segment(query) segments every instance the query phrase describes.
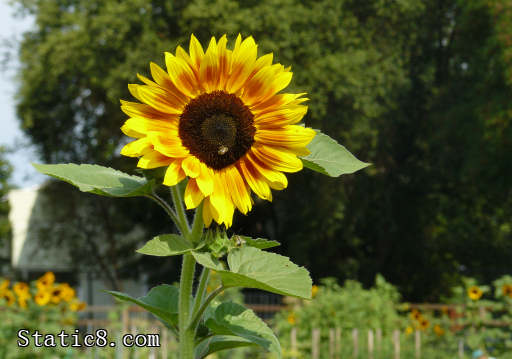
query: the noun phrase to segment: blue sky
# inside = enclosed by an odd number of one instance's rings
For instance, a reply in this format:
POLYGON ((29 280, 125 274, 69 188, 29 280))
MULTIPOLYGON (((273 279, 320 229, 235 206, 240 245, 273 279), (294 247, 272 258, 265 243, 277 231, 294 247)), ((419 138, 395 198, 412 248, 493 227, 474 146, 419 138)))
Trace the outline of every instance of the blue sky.
MULTIPOLYGON (((16 118, 15 111, 15 95, 17 86, 16 75, 19 64, 16 57, 16 49, 9 51, 13 56, 5 68, 0 68, 2 80, 0 82, 0 129, 0 145, 13 148, 14 152, 8 155, 7 159, 14 167, 14 172, 10 183, 20 187, 26 187, 43 182, 45 178, 34 170, 30 164, 32 162, 38 162, 38 158, 34 151, 30 148, 28 139, 24 137, 19 127, 19 122, 16 118)), ((11 42, 20 40, 23 32, 29 29, 33 24, 33 18, 23 18, 15 17, 13 9, 9 5, 7 0, 0 0, 0 45, 7 41, 11 42)), ((0 54, 4 54, 7 49, 2 45, 0 48, 0 54)))

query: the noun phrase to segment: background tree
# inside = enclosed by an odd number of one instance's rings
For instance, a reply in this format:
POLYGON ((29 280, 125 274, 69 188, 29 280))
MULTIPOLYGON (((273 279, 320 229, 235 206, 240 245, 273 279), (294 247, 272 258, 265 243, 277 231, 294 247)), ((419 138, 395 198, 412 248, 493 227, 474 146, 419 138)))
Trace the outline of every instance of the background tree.
MULTIPOLYGON (((258 201, 250 217, 238 216, 235 231, 270 237, 284 243, 280 249, 310 269, 315 279, 326 276, 358 279, 369 285, 378 271, 400 288, 408 300, 435 300, 465 273, 489 280, 509 270, 511 197, 509 156, 510 150, 510 30, 511 16, 505 0, 433 0, 364 0, 264 0, 256 1, 212 0, 173 1, 159 0, 15 0, 20 10, 36 17, 36 27, 25 35, 20 54, 22 65, 18 112, 23 127, 39 149, 44 162, 89 162, 129 170, 136 163, 117 154, 127 140, 118 130, 124 119, 117 100, 130 98, 125 84, 136 81, 136 71, 148 76, 149 60, 163 66, 163 53, 187 42, 192 32, 205 44, 211 35, 253 35, 260 45, 260 53, 275 51, 275 60, 294 67, 293 91, 306 91, 311 99, 306 123, 333 136, 362 159, 374 163, 371 168, 342 180, 325 178, 306 171, 290 176, 289 190, 275 194, 275 205, 258 201)), ((141 220, 124 211, 127 202, 108 200, 107 207, 123 205, 112 211, 133 224, 141 220)), ((160 217, 150 214, 144 221, 148 228, 158 228, 160 217)))
POLYGON ((9 179, 12 172, 12 167, 5 157, 6 153, 6 149, 0 146, 0 273, 5 273, 8 269, 10 262, 11 236, 11 227, 9 219, 9 212, 10 208, 8 200, 8 193, 10 189, 9 179))

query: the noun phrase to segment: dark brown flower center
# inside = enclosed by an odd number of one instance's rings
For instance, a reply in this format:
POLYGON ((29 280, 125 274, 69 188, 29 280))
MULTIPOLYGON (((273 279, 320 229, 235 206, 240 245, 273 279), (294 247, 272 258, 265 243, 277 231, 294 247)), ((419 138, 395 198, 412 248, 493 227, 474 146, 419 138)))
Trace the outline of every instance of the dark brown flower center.
POLYGON ((254 116, 237 96, 223 91, 215 91, 210 93, 203 94, 190 101, 186 106, 180 117, 179 134, 183 144, 189 151, 193 155, 202 161, 209 167, 218 170, 233 164, 249 150, 254 142, 254 135, 256 131, 253 121, 254 116))

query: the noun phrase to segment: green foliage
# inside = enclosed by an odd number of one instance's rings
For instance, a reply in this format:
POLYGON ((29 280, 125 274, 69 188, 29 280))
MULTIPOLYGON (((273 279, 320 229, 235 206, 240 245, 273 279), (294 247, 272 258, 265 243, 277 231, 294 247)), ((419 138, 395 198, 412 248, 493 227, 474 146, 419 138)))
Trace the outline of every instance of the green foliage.
POLYGON ((9 179, 13 168, 5 158, 6 150, 0 145, 0 273, 4 263, 9 263, 10 259, 10 247, 11 225, 8 217, 10 208, 7 198, 8 191, 10 190, 9 179))
POLYGON ((242 346, 244 342, 239 340, 240 338, 263 347, 268 351, 276 354, 278 358, 281 358, 281 348, 278 340, 272 331, 253 311, 246 308, 239 304, 231 302, 221 303, 215 303, 209 308, 205 314, 205 324, 215 335, 226 336, 234 336, 239 339, 235 342, 232 337, 214 338, 213 343, 209 343, 209 339, 205 340, 206 348, 197 347, 198 353, 202 353, 201 358, 207 354, 215 351, 242 346), (226 347, 220 347, 221 342, 233 343, 226 347), (216 345, 213 348, 212 344, 216 345))
POLYGON ((332 177, 337 177, 343 174, 348 174, 353 173, 370 165, 359 160, 344 147, 340 145, 333 139, 319 131, 318 130, 316 135, 308 146, 307 146, 311 153, 307 156, 302 158, 305 167, 332 177))
POLYGON ((297 266, 287 258, 273 253, 269 253, 253 247, 244 247, 231 250, 226 258, 230 269, 225 269, 222 263, 215 258, 209 253, 201 253, 193 252, 194 257, 198 263, 219 273, 222 279, 222 283, 226 288, 233 287, 240 287, 255 288, 264 290, 279 294, 288 295, 304 298, 310 298, 311 294, 311 280, 308 272, 305 268, 297 266))
POLYGON ((137 250, 138 253, 147 255, 160 256, 171 256, 183 254, 191 252, 195 246, 186 239, 181 236, 174 234, 163 234, 165 235, 160 235, 147 242, 143 247, 137 250))
POLYGON ((119 197, 125 197, 142 196, 150 194, 152 189, 153 183, 141 177, 133 176, 114 169, 96 165, 82 164, 78 165, 69 163, 71 164, 59 164, 51 165, 45 164, 33 164, 36 169, 40 172, 71 184, 77 187, 82 191, 106 196, 119 197))

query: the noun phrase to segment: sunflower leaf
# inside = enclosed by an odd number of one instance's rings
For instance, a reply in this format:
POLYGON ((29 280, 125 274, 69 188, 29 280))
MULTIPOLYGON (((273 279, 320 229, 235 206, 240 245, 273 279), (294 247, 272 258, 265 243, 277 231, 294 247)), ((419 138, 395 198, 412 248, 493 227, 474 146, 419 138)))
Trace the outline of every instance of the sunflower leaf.
POLYGON ((187 253, 194 249, 194 245, 189 241, 183 237, 179 235, 175 234, 164 234, 155 237, 149 241, 141 248, 135 251, 144 255, 158 256, 172 256, 187 253))
POLYGON ((147 295, 139 298, 135 298, 127 294, 114 291, 106 291, 121 301, 135 304, 145 309, 153 314, 170 328, 175 330, 178 324, 178 310, 179 290, 175 286, 164 284, 152 288, 147 295))
POLYGON ((253 247, 261 249, 266 249, 275 247, 280 245, 280 243, 274 240, 269 240, 261 238, 253 238, 246 236, 238 235, 236 235, 231 238, 238 242, 240 242, 240 245, 244 245, 253 247))
POLYGON ((249 340, 237 336, 227 335, 215 335, 210 337, 209 337, 198 344, 195 350, 195 358, 200 359, 204 358, 211 354, 223 350, 251 346, 257 347, 257 345, 249 340))
POLYGON ((247 341, 256 344, 273 353, 277 354, 277 358, 281 358, 281 348, 278 340, 270 328, 251 310, 239 304, 231 302, 226 302, 222 303, 214 303, 209 306, 204 318, 205 324, 214 334, 225 336, 216 339, 213 343, 209 343, 208 353, 236 346, 248 345, 247 341), (224 341, 224 345, 220 344, 224 341))
POLYGON ((317 134, 309 144, 307 147, 311 153, 301 159, 305 167, 320 173, 333 177, 337 177, 343 174, 350 174, 362 169, 370 165, 370 163, 363 162, 358 159, 343 146, 330 137, 317 130, 317 134))
POLYGON ((279 294, 293 296, 307 299, 311 299, 312 281, 307 270, 294 264, 286 257, 274 253, 266 252, 260 249, 248 246, 240 247, 230 251, 227 257, 229 270, 224 269, 221 262, 216 259, 209 253, 192 252, 197 262, 206 267, 217 271, 221 277, 223 285, 227 288, 232 287, 243 287, 260 289, 279 294))
POLYGON ((68 164, 32 164, 39 172, 56 178, 71 184, 79 188, 79 190, 105 196, 120 197, 126 197, 143 196, 151 193, 151 189, 154 183, 138 176, 133 176, 111 168, 96 165, 84 164, 79 165, 70 163, 68 164))

